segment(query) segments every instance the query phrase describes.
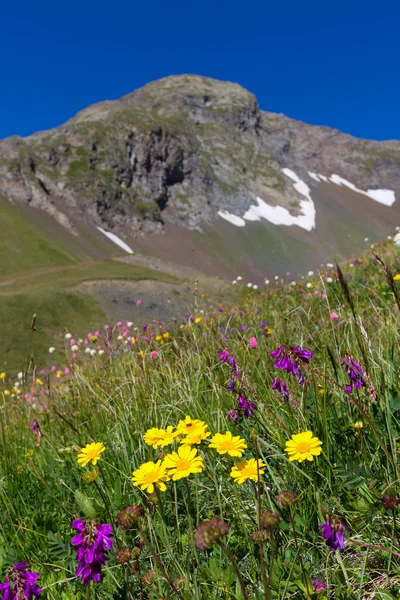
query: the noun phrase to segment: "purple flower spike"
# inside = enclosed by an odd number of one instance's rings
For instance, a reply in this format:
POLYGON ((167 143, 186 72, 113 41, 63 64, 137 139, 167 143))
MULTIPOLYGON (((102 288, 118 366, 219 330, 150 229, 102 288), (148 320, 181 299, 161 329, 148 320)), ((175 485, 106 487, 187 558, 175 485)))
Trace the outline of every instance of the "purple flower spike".
POLYGON ((361 388, 366 386, 365 372, 359 363, 358 363, 351 357, 347 355, 340 363, 344 368, 347 374, 350 381, 349 385, 346 388, 346 392, 351 395, 354 389, 360 390, 361 388))
POLYGON ((286 402, 289 398, 289 392, 287 388, 287 386, 284 380, 283 380, 278 377, 277 377, 273 380, 272 385, 272 389, 278 391, 278 392, 282 398, 283 397, 286 402))
POLYGON ((286 371, 294 376, 292 377, 297 377, 299 385, 304 385, 305 381, 303 373, 299 366, 299 362, 301 363, 308 364, 313 355, 311 351, 302 349, 300 346, 288 347, 281 345, 280 347, 270 353, 271 357, 279 359, 274 364, 275 368, 286 371))
POLYGON ((7 573, 5 583, 0 584, 0 589, 3 593, 2 600, 33 600, 34 597, 40 597, 41 593, 41 588, 36 583, 39 576, 38 572, 29 571, 30 567, 25 560, 19 563, 15 563, 7 573))
POLYGON ((247 400, 245 396, 241 394, 238 399, 238 409, 243 412, 243 417, 248 418, 252 416, 254 410, 257 409, 257 405, 253 402, 251 400, 247 400))
POLYGON ((326 518, 326 522, 318 527, 318 528, 323 530, 323 536, 330 551, 341 551, 345 549, 344 534, 344 530, 349 530, 346 526, 341 523, 338 523, 334 521, 330 522, 328 515, 326 518))
POLYGON ((78 567, 76 571, 76 576, 79 577, 85 586, 89 585, 91 581, 99 582, 101 578, 101 571, 102 565, 106 564, 108 558, 106 554, 112 547, 113 542, 111 538, 112 530, 112 526, 107 524, 99 524, 94 521, 85 521, 77 519, 72 522, 72 528, 77 530, 78 534, 73 537, 71 541, 72 545, 76 546, 76 557, 78 561, 78 567))

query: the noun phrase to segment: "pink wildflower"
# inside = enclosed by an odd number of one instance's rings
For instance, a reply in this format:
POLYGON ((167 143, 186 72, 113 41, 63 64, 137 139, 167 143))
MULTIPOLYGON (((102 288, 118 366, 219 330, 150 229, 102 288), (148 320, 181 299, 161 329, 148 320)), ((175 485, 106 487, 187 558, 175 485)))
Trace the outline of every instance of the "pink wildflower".
POLYGON ((53 365, 51 368, 52 373, 53 372, 56 372, 57 370, 56 366, 53 365))
POLYGON ((139 299, 136 304, 138 305, 136 306, 141 306, 143 303, 143 301, 139 299))
POLYGON ((65 374, 66 376, 70 374, 70 370, 69 368, 65 368, 64 372, 64 376, 65 374))
POLYGON ((152 359, 152 360, 158 357, 158 352, 154 351, 151 351, 150 354, 150 359, 152 359))
POLYGON ((330 314, 330 318, 333 320, 335 320, 339 318, 339 315, 335 312, 334 311, 330 314))
POLYGON ((254 336, 249 339, 249 344, 251 348, 257 348, 257 341, 256 336, 255 338, 254 336))

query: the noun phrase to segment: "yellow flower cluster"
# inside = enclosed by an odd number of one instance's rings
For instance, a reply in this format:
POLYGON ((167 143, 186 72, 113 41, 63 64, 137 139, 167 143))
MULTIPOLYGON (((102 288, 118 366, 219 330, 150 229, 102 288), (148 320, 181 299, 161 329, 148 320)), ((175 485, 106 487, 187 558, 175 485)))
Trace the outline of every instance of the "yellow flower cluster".
MULTIPOLYGON (((180 420, 174 431, 171 425, 164 429, 154 427, 144 433, 144 442, 155 449, 173 444, 176 439, 180 444, 178 449, 166 455, 163 460, 159 460, 155 463, 151 461, 144 463, 133 473, 132 480, 133 484, 152 494, 156 487, 161 491, 166 491, 165 483, 170 480, 176 481, 189 476, 190 474, 203 472, 204 466, 203 458, 198 455, 198 450, 192 446, 200 444, 211 435, 205 422, 198 419, 193 419, 187 415, 184 419, 180 420)), ((211 437, 209 447, 215 449, 219 455, 227 455, 238 458, 242 457, 247 445, 244 439, 239 436, 233 436, 229 430, 224 433, 217 433, 211 437)), ((236 463, 232 468, 230 474, 235 481, 240 484, 249 479, 257 481, 264 472, 265 465, 259 460, 251 459, 236 463)))

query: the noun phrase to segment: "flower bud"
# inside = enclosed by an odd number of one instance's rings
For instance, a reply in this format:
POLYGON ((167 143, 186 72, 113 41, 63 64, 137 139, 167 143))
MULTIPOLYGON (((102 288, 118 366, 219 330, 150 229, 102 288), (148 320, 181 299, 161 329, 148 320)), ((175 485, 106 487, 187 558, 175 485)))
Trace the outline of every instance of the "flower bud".
POLYGON ((279 514, 270 510, 265 510, 262 515, 261 521, 263 528, 267 530, 271 530, 278 526, 280 518, 279 514))
POLYGON ((194 534, 194 539, 197 547, 202 550, 206 550, 218 542, 219 539, 229 534, 229 526, 216 516, 210 520, 200 523, 194 534))
POLYGON ((283 491, 278 494, 276 498, 276 502, 279 508, 284 508, 293 506, 297 501, 298 500, 297 496, 294 492, 290 491, 283 491))
POLYGON ((144 510, 143 506, 139 505, 130 505, 121 510, 117 516, 116 520, 118 524, 123 530, 127 530, 132 529, 136 526, 138 519, 144 515, 144 510))
POLYGON ((117 563, 122 565, 127 564, 132 560, 133 556, 133 550, 129 548, 123 548, 116 553, 115 558, 115 559, 117 563))
POLYGON ((271 535, 269 531, 265 530, 256 530, 253 534, 253 541, 257 544, 261 544, 265 543, 271 539, 271 535))
POLYGON ((381 498, 381 501, 385 509, 389 510, 393 510, 397 508, 400 504, 400 499, 398 498, 394 495, 386 495, 381 498))

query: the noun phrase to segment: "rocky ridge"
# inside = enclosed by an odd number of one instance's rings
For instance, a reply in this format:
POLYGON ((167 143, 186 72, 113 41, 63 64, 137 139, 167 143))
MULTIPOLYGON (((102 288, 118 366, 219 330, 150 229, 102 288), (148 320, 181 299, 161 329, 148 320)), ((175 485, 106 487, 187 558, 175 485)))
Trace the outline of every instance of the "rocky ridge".
POLYGON ((387 188, 400 191, 400 143, 396 141, 376 142, 357 139, 326 127, 311 126, 282 115, 262 111, 253 95, 238 85, 196 76, 173 76, 151 83, 119 100, 102 102, 84 110, 60 127, 25 138, 13 137, 0 141, 0 194, 13 201, 44 210, 75 234, 79 220, 120 233, 138 234, 162 232, 166 223, 199 231, 223 210, 237 215, 244 214, 257 196, 272 205, 281 205, 295 215, 299 213, 299 195, 281 169, 291 169, 312 187, 315 183, 308 173, 339 174, 361 189, 387 188))

